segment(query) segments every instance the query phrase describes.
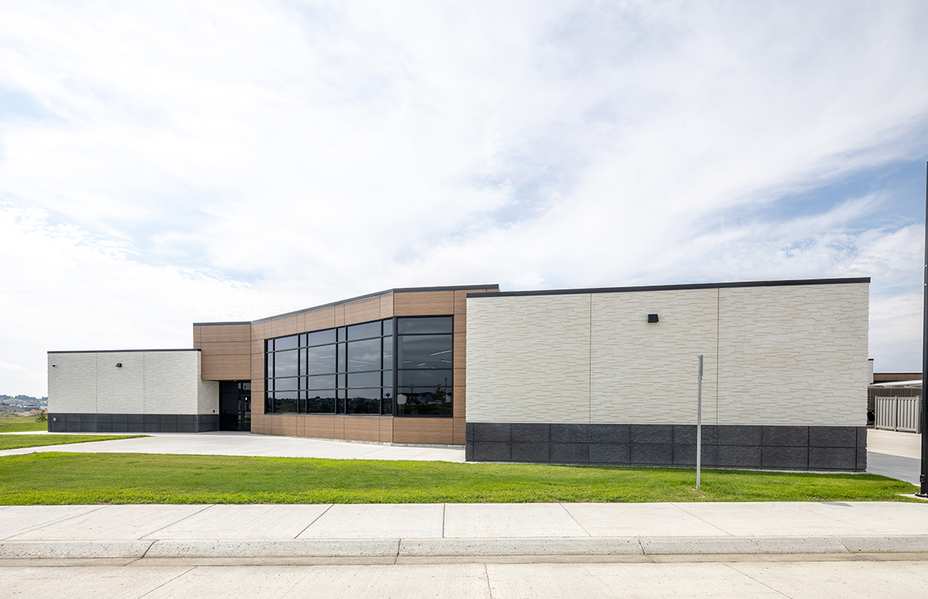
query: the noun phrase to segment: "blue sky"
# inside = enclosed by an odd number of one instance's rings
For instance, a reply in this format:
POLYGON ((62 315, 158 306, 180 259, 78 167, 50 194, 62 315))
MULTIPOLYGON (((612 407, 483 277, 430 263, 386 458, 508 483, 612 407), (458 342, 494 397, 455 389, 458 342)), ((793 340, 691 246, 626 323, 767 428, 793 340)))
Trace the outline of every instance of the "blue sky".
POLYGON ((870 350, 879 370, 919 368, 925 167, 928 150, 928 45, 919 2, 618 3, 284 2, 165 2, 149 4, 15 2, 4 7, 0 30, 0 309, 5 316, 0 351, 0 393, 44 393, 46 350, 190 346, 192 321, 250 319, 394 286, 497 282, 508 289, 841 276, 872 276, 870 350))

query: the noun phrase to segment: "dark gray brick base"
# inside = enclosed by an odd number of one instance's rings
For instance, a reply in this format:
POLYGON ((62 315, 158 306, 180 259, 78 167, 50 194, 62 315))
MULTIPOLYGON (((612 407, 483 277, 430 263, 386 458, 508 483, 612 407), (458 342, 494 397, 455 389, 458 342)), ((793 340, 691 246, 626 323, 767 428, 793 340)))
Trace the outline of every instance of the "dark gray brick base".
POLYGON ((215 431, 219 429, 219 416, 214 414, 187 415, 183 414, 93 414, 49 413, 48 418, 48 432, 104 432, 108 433, 139 432, 200 432, 215 431))
MULTIPOLYGON (((568 424, 548 423, 469 423, 466 432, 466 460, 471 461, 503 461, 570 464, 600 464, 686 466, 695 464, 696 434, 694 425, 568 424)), ((735 468, 836 471, 866 471, 866 427, 720 425, 702 427, 702 460, 704 465, 735 468)))

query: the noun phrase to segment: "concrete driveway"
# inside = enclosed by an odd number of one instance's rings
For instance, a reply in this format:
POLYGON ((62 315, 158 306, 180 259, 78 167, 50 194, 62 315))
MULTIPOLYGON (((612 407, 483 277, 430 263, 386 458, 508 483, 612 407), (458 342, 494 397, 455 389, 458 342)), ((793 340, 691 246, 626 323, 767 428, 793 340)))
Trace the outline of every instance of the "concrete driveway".
POLYGON ((456 447, 388 445, 369 443, 265 435, 231 432, 215 432, 211 433, 147 433, 147 437, 119 440, 25 448, 0 451, 0 456, 17 455, 39 452, 60 451, 90 453, 132 453, 288 457, 349 459, 436 461, 464 462, 464 449, 456 447))
POLYGON ((868 432, 868 472, 902 480, 915 484, 919 484, 920 470, 920 448, 921 438, 920 434, 871 429, 868 432))

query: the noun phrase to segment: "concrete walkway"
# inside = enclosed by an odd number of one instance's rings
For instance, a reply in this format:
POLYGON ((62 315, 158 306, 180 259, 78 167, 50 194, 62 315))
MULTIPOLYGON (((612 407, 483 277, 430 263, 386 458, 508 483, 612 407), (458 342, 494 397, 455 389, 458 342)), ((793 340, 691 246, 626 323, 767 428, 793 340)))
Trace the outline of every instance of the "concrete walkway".
POLYGON ((0 507, 0 560, 67 558, 136 559, 340 558, 351 563, 427 562, 437 557, 465 559, 481 556, 588 556, 635 561, 663 555, 710 555, 905 553, 928 554, 928 505, 920 503, 805 503, 761 502, 757 503, 539 504, 398 504, 14 506, 0 507))
POLYGON ((208 433, 142 433, 150 436, 130 439, 24 448, 0 451, 0 456, 17 455, 40 452, 61 451, 85 453, 144 453, 161 454, 302 457, 342 459, 400 460, 464 462, 464 449, 457 447, 389 445, 383 444, 226 432, 208 433))

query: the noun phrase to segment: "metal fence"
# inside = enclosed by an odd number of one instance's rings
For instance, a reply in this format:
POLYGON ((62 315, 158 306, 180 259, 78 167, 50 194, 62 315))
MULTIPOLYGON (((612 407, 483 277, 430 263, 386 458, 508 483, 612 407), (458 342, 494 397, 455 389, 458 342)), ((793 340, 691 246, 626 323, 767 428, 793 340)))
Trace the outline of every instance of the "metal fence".
POLYGON ((920 400, 919 396, 900 397, 896 396, 875 397, 875 417, 874 426, 878 429, 911 432, 919 432, 919 418, 920 400))

